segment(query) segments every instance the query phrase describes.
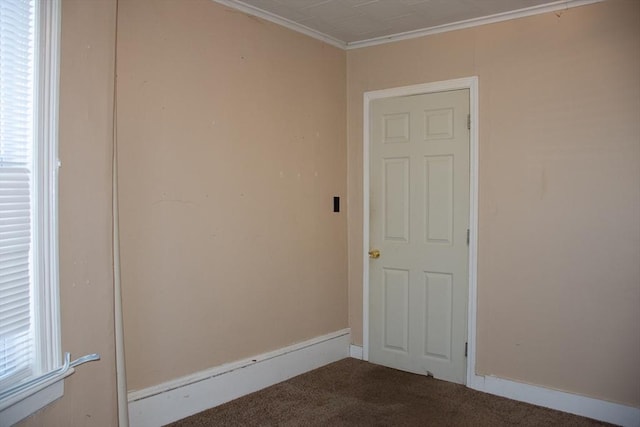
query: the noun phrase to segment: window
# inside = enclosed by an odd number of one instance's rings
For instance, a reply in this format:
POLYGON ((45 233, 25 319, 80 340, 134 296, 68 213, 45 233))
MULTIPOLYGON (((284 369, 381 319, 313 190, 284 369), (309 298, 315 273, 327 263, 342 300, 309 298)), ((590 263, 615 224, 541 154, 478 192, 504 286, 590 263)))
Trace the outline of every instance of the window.
POLYGON ((0 0, 0 417, 12 424, 62 394, 62 384, 57 392, 47 389, 64 377, 61 370, 58 307, 57 228, 56 223, 57 201, 57 104, 59 0, 0 0))

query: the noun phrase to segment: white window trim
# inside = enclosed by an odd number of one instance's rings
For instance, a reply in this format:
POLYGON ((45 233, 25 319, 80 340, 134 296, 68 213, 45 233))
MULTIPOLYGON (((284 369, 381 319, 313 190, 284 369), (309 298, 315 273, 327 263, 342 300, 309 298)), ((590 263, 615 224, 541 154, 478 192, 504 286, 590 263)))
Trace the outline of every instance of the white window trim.
POLYGON ((47 358, 42 365, 54 368, 61 365, 61 348, 59 304, 58 218, 58 109, 60 17, 60 0, 38 0, 36 12, 39 16, 38 37, 38 52, 36 52, 36 91, 37 107, 34 133, 39 142, 37 147, 38 171, 46 171, 38 175, 39 180, 36 184, 37 203, 39 214, 34 229, 34 253, 40 258, 34 279, 46 284, 39 287, 38 302, 41 311, 35 314, 35 321, 41 325, 42 331, 38 345, 48 350, 36 352, 47 358))
POLYGON ((0 427, 11 426, 34 413, 63 396, 64 392, 64 383, 62 380, 73 373, 75 369, 71 368, 61 375, 57 375, 46 381, 30 388, 12 397, 5 408, 0 411, 0 427))
POLYGON ((35 86, 36 107, 34 125, 34 135, 37 139, 37 170, 46 172, 38 174, 34 182, 39 215, 34 219, 33 248, 34 257, 38 257, 42 261, 35 264, 33 280, 45 281, 46 285, 37 287, 34 296, 39 310, 34 315, 33 321, 40 325, 41 331, 36 345, 35 354, 42 359, 37 361, 40 366, 49 367, 46 379, 9 395, 0 401, 0 427, 10 426, 33 413, 62 396, 64 391, 63 379, 75 371, 67 364, 60 369, 61 359, 58 272, 58 169, 59 165, 57 148, 58 130, 58 102, 60 35, 60 0, 40 1, 36 0, 36 23, 35 86))

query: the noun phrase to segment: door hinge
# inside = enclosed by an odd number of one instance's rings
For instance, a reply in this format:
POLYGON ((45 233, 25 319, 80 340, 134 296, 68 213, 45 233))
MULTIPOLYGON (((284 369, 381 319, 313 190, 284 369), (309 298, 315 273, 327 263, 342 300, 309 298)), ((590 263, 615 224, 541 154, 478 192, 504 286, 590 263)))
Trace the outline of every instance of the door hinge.
POLYGON ((465 351, 464 356, 467 357, 468 357, 468 342, 465 342, 465 351))
POLYGON ((467 117, 467 127, 469 131, 471 126, 471 121, 470 114, 468 114, 467 117))
POLYGON ((470 243, 470 229, 467 229, 466 239, 467 243, 468 246, 470 243))

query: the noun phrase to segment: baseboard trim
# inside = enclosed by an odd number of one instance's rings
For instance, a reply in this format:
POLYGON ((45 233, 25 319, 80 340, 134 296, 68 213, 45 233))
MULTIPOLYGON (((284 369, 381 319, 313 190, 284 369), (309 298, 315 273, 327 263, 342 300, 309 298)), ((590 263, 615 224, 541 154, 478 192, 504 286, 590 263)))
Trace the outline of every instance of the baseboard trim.
POLYGON ((283 381, 333 362, 349 357, 350 329, 345 329, 321 336, 267 353, 216 367, 155 386, 128 393, 130 427, 158 426, 167 424, 283 381))
POLYGON ((354 345, 350 345, 350 357, 356 359, 363 360, 363 347, 361 346, 354 345))
POLYGON ((473 389, 487 393, 566 412, 627 427, 640 427, 640 408, 632 407, 579 395, 514 381, 492 376, 482 376, 474 375, 467 386, 473 389))

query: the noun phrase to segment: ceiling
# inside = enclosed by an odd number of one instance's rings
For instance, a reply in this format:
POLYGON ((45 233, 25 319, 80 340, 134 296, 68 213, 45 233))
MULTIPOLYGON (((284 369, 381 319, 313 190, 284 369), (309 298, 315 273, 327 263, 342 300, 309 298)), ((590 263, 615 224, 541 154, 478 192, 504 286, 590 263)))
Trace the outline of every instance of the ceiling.
POLYGON ((541 13, 565 9, 602 0, 564 0, 560 1, 538 0, 240 0, 213 0, 218 2, 286 26, 343 48, 358 47, 445 31, 541 13))

